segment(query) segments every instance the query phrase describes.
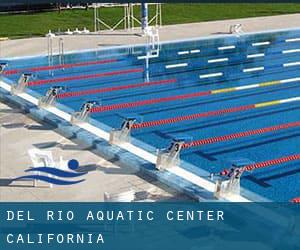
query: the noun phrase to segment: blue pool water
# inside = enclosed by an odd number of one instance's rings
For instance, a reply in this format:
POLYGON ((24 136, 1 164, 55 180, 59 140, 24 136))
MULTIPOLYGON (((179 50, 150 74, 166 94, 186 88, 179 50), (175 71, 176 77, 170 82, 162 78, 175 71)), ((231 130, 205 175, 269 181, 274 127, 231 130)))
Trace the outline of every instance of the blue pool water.
MULTIPOLYGON (((118 109, 90 114, 92 118, 112 128, 119 128, 125 115, 132 113, 140 115, 144 122, 236 107, 291 98, 300 96, 300 29, 235 36, 223 36, 204 39, 166 43, 161 45, 159 57, 150 59, 148 68, 144 59, 137 58, 146 54, 147 46, 124 47, 98 51, 78 52, 65 55, 65 65, 83 63, 82 65, 50 70, 35 70, 48 65, 48 57, 37 57, 8 59, 7 71, 18 69, 16 73, 4 76, 16 82, 22 72, 33 71, 34 75, 31 82, 47 81, 28 87, 43 96, 51 86, 65 86, 69 92, 125 86, 155 81, 173 79, 173 83, 119 89, 98 93, 58 99, 57 102, 66 106, 70 112, 78 111, 84 102, 96 99, 103 106, 148 100, 250 85, 295 78, 299 79, 291 82, 235 91, 188 98, 179 98, 175 100, 118 109), (115 72, 101 77, 92 77, 93 74, 115 72), (88 62, 113 60, 102 64, 88 64, 88 62), (53 79, 59 79, 54 82, 46 82, 53 79), (208 74, 218 74, 209 78, 208 74), (149 79, 145 79, 148 71, 149 79), (81 76, 92 76, 87 78, 81 76)), ((183 134, 191 137, 195 140, 208 138, 283 124, 300 121, 300 100, 287 103, 252 109, 245 111, 207 117, 134 130, 132 136, 158 149, 165 148, 170 144, 171 139, 178 134, 183 134)), ((229 167, 231 161, 241 158, 245 158, 255 162, 260 162, 300 153, 300 131, 299 126, 270 133, 262 134, 186 149, 181 152, 181 159, 209 172, 217 172, 229 167)), ((300 161, 296 161, 261 169, 243 175, 241 182, 244 188, 268 199, 279 201, 287 201, 300 195, 300 161)), ((58 65, 59 59, 55 56, 53 65, 58 65)))

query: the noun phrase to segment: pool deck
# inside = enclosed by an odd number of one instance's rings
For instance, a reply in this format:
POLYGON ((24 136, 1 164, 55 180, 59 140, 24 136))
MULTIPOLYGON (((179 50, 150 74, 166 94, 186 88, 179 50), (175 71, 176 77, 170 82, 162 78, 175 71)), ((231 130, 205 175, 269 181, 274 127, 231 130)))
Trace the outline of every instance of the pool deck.
POLYGON ((103 192, 113 193, 112 194, 125 192, 131 190, 136 191, 136 201, 146 199, 155 201, 186 200, 189 198, 170 189, 151 178, 138 176, 134 170, 127 168, 120 168, 117 161, 110 162, 105 160, 84 146, 79 144, 64 137, 54 131, 54 127, 34 121, 23 113, 20 109, 0 103, 0 149, 0 200, 5 201, 103 201, 103 192), (35 147, 51 151, 56 161, 60 155, 65 161, 74 158, 80 162, 80 167, 88 172, 85 182, 76 185, 61 187, 55 185, 52 189, 41 183, 40 182, 38 187, 32 187, 32 181, 15 182, 8 186, 10 182, 10 178, 24 175, 24 170, 32 165, 26 150, 35 147))
MULTIPOLYGON (((147 194, 149 199, 158 200, 187 200, 188 198, 147 177, 143 179, 130 169, 119 167, 117 162, 112 163, 107 161, 80 145, 61 136, 54 131, 52 127, 32 120, 17 109, 0 103, 0 174, 0 200, 33 201, 103 201, 103 192, 116 193, 123 192, 132 189, 141 195, 141 200, 147 194), (70 187, 55 187, 55 197, 52 189, 42 187, 38 188, 31 187, 31 183, 18 183, 12 186, 7 186, 8 178, 21 175, 26 167, 31 163, 27 153, 27 149, 34 146, 39 146, 53 151, 56 156, 61 155, 66 159, 75 158, 79 160, 81 165, 91 169, 86 182, 70 187), (86 191, 92 188, 93 192, 86 191), (13 157, 17 154, 21 157, 13 157)), ((227 34, 230 24, 241 23, 246 32, 297 27, 300 22, 300 14, 268 17, 252 18, 210 22, 167 26, 160 29, 160 36, 162 41, 169 40, 189 38, 201 36, 227 34)), ((143 43, 146 39, 133 33, 129 34, 121 31, 105 32, 99 35, 80 36, 73 36, 65 37, 65 51, 83 49, 90 49, 100 47, 139 43, 143 43)), ((9 57, 44 54, 46 50, 46 38, 33 38, 1 42, 1 56, 9 57)))
MULTIPOLYGON (((172 40, 192 38, 203 36, 228 34, 230 25, 235 24, 242 24, 244 32, 249 32, 262 31, 272 29, 282 29, 299 27, 300 23, 300 14, 293 14, 289 15, 283 15, 267 17, 249 18, 230 20, 207 22, 176 25, 163 26, 159 32, 161 41, 165 41, 172 40)), ((93 35, 59 36, 64 38, 64 43, 65 51, 84 49, 92 49, 110 46, 117 46, 129 44, 134 44, 145 43, 145 37, 142 37, 139 30, 127 31, 104 31, 100 34, 93 35)), ((10 40, 1 42, 0 47, 0 57, 5 57, 24 56, 46 54, 47 52, 47 38, 43 37, 38 37, 36 38, 10 40)), ((54 41, 53 46, 54 53, 58 51, 58 41, 54 41)))

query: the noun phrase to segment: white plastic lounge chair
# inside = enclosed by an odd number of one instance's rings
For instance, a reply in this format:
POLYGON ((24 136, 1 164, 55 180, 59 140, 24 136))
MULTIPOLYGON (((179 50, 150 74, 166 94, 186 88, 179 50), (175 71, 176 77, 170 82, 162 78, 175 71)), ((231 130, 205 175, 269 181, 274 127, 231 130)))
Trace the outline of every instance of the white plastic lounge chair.
POLYGON ((109 202, 130 202, 134 201, 135 197, 135 192, 132 190, 121 193, 115 194, 110 194, 106 192, 104 194, 104 201, 109 202))
MULTIPOLYGON (((66 160, 65 162, 61 156, 60 159, 58 163, 55 162, 51 151, 46 151, 35 148, 33 148, 28 150, 28 153, 32 162, 34 168, 39 167, 49 167, 58 168, 63 170, 67 170, 68 169, 67 162, 66 160)), ((37 180, 34 180, 34 186, 37 186, 37 180)), ((50 184, 51 189, 53 185, 54 184, 50 184)), ((35 173, 39 175, 39 172, 37 172, 35 173)), ((52 175, 47 175, 50 176, 52 175)))

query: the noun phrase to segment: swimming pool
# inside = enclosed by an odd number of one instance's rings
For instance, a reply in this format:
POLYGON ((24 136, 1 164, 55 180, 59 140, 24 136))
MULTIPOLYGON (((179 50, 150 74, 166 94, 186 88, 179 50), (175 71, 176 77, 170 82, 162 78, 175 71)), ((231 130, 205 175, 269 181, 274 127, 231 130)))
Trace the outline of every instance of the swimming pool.
POLYGON ((108 140, 108 134, 112 129, 120 128, 125 118, 133 117, 137 119, 131 126, 131 144, 135 145, 133 153, 140 149, 151 154, 146 160, 157 154, 157 150, 168 148, 172 140, 180 138, 185 140, 180 151, 180 167, 169 171, 190 178, 189 173, 201 177, 208 189, 212 189, 209 173, 218 173, 234 163, 244 161, 249 165, 284 158, 288 160, 270 166, 243 173, 241 180, 241 185, 249 199, 254 200, 258 197, 268 200, 287 201, 300 195, 300 112, 300 29, 293 29, 260 33, 246 34, 240 36, 230 35, 162 43, 159 49, 159 54, 151 54, 149 60, 149 47, 144 45, 69 53, 64 55, 63 65, 59 55, 55 55, 50 65, 47 56, 5 59, 8 64, 3 73, 3 80, 9 84, 16 83, 22 74, 26 72, 33 73, 27 86, 31 94, 37 98, 44 96, 51 87, 63 87, 56 98, 56 108, 70 114, 79 111, 83 104, 89 101, 96 101, 91 110, 89 123, 103 131, 103 137, 108 140))

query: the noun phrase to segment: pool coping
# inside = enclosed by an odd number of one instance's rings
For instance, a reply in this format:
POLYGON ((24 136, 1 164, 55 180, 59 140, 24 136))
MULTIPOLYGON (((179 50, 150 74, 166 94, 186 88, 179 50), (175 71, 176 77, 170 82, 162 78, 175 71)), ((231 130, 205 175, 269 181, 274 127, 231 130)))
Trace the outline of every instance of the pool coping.
MULTIPOLYGON (((166 40, 159 43, 161 44, 169 44, 181 42, 188 42, 206 40, 229 37, 237 37, 245 35, 265 34, 267 33, 280 32, 298 30, 300 29, 300 25, 299 27, 286 28, 282 29, 272 29, 261 31, 246 32, 239 34, 216 34, 198 37, 194 37, 190 38, 182 39, 166 40)), ((119 45, 103 47, 99 48, 87 49, 71 50, 63 53, 66 55, 81 52, 93 52, 109 50, 114 49, 125 49, 144 46, 147 44, 145 43, 135 43, 137 44, 127 45, 119 45)), ((48 55, 44 54, 38 54, 40 55, 20 56, 6 57, 5 60, 29 59, 29 58, 44 57, 48 55)), ((58 53, 53 53, 53 56, 58 55, 60 54, 58 53)), ((61 36, 56 36, 59 37, 61 36)))

